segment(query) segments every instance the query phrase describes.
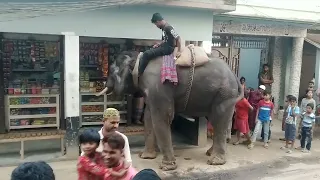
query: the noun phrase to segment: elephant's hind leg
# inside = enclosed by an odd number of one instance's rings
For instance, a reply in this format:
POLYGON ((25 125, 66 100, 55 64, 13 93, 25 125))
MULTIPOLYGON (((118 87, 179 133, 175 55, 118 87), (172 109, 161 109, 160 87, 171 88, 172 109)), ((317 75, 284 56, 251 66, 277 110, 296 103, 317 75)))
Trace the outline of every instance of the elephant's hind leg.
POLYGON ((155 159, 157 156, 156 149, 156 140, 153 128, 153 125, 150 112, 149 106, 147 105, 145 109, 144 118, 144 122, 145 130, 144 128, 145 138, 145 147, 143 152, 139 154, 139 157, 143 159, 155 159))
POLYGON ((218 106, 213 106, 212 112, 211 113, 209 117, 209 119, 212 124, 215 131, 214 135, 213 136, 213 144, 211 148, 207 151, 207 155, 211 155, 211 156, 207 163, 210 165, 222 165, 226 163, 226 159, 227 133, 229 122, 231 120, 234 110, 235 100, 236 99, 232 98, 231 99, 225 100, 218 104, 218 106))

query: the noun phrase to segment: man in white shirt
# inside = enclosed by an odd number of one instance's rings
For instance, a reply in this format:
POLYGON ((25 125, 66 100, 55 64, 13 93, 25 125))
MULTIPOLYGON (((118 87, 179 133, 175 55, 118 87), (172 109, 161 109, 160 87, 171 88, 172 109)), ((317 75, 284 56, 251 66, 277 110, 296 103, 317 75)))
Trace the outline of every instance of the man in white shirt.
MULTIPOLYGON (((120 114, 118 110, 114 108, 108 108, 104 111, 103 118, 103 126, 99 132, 101 141, 100 140, 100 144, 96 151, 101 152, 102 152, 103 148, 102 139, 103 141, 104 136, 111 132, 115 132, 122 136, 125 141, 124 149, 123 149, 125 161, 127 165, 131 165, 132 164, 132 160, 131 158, 129 142, 127 137, 123 134, 115 130, 117 130, 118 129, 120 121, 120 114)), ((83 155, 83 152, 80 154, 83 155)))

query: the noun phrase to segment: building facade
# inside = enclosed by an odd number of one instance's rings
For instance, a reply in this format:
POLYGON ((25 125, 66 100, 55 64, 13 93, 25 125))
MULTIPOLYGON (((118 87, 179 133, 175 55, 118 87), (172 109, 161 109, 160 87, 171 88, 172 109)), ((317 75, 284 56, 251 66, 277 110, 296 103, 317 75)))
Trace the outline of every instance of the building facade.
MULTIPOLYGON (((49 125, 47 117, 52 118, 53 114, 47 114, 43 117, 43 109, 40 114, 23 116, 20 113, 13 115, 11 109, 7 110, 2 105, 2 110, 6 117, 0 118, 0 133, 6 133, 13 129, 35 129, 41 131, 42 127, 55 127, 59 129, 66 129, 66 141, 67 147, 77 147, 76 141, 80 126, 85 124, 80 120, 88 119, 87 125, 95 125, 102 124, 102 122, 91 122, 94 116, 101 120, 102 111, 111 104, 106 99, 89 101, 94 98, 94 91, 98 91, 96 80, 92 87, 89 79, 93 76, 85 71, 93 71, 85 68, 104 69, 89 61, 93 60, 82 53, 95 52, 104 54, 102 61, 108 64, 111 57, 111 52, 120 51, 124 48, 127 39, 133 40, 136 46, 150 46, 153 41, 161 40, 161 31, 154 26, 150 21, 153 13, 158 12, 171 24, 172 24, 185 41, 210 41, 212 37, 213 12, 218 13, 227 12, 235 9, 235 1, 197 2, 186 3, 182 1, 168 2, 159 2, 152 4, 113 5, 107 8, 76 9, 72 11, 65 8, 62 13, 57 12, 38 14, 27 14, 23 17, 18 15, 10 18, 8 14, 0 16, 0 29, 2 41, 2 46, 9 47, 2 52, 13 51, 7 54, 6 62, 2 56, 3 66, 7 71, 14 72, 9 65, 13 60, 14 49, 26 49, 30 42, 32 48, 36 44, 35 51, 40 54, 47 49, 37 46, 53 42, 57 45, 53 48, 58 59, 58 68, 54 70, 53 81, 49 86, 48 80, 39 80, 42 75, 33 75, 33 81, 29 75, 24 75, 26 80, 3 83, 4 92, 1 99, 11 98, 26 99, 43 98, 43 92, 32 94, 32 87, 43 90, 47 97, 55 93, 57 98, 54 103, 40 104, 13 104, 8 100, 10 109, 19 108, 31 114, 31 110, 24 110, 36 106, 40 108, 54 108, 56 121, 49 125), (59 92, 51 90, 54 84, 59 87, 59 92), (24 89, 31 89, 30 92, 24 89), (11 45, 15 47, 10 49, 11 45)), ((19 58, 29 60, 20 60, 39 62, 40 66, 46 64, 36 57, 29 59, 34 51, 32 49, 19 58)), ((34 72, 36 67, 34 63, 30 68, 24 71, 34 72)), ((17 79, 18 75, 12 77, 9 72, 7 80, 17 79)), ((77 156, 77 148, 72 148, 76 151, 66 151, 77 156)), ((37 9, 43 8, 41 3, 33 7, 37 9)), ((115 108, 118 101, 111 101, 115 108)), ((84 3, 85 1, 74 2, 70 0, 70 3, 84 3)), ((46 71, 42 67, 35 71, 46 71)), ((117 55, 113 52, 112 59, 117 55)), ((102 81, 105 76, 104 71, 102 77, 102 81)))

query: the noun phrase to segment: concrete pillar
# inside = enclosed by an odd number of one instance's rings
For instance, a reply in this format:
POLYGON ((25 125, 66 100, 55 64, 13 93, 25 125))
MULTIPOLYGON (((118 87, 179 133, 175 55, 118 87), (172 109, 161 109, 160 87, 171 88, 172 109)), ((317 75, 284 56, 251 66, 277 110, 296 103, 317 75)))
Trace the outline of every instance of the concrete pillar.
MULTIPOLYGON (((316 55, 316 59, 315 76, 315 88, 318 90, 315 92, 320 92, 320 49, 317 49, 316 55)), ((320 135, 320 118, 316 118, 316 127, 314 131, 314 135, 317 137, 319 137, 320 135)), ((320 102, 320 97, 315 95, 314 98, 315 99, 317 104, 319 104, 320 102)))
POLYGON ((275 105, 274 112, 277 113, 279 109, 280 99, 281 94, 281 90, 282 82, 281 84, 282 74, 282 67, 284 63, 284 39, 281 37, 274 37, 273 39, 272 37, 270 44, 272 49, 270 49, 272 54, 271 53, 272 71, 274 81, 272 85, 272 95, 274 98, 275 105))
POLYGON ((79 91, 79 36, 77 36, 73 33, 65 32, 67 33, 63 33, 64 37, 64 81, 65 79, 64 86, 64 93, 65 97, 64 104, 65 115, 66 125, 66 154, 67 158, 73 159, 77 159, 79 155, 78 134, 79 134, 80 124, 79 117, 80 113, 79 96, 80 98, 79 91))
MULTIPOLYGON (((316 55, 316 59, 315 74, 315 88, 317 91, 315 92, 320 92, 320 49, 317 49, 316 55)), ((317 104, 319 104, 320 103, 319 98, 320 100, 320 97, 318 97, 315 95, 314 94, 314 99, 315 99, 317 104)))
POLYGON ((289 86, 289 90, 288 94, 290 94, 298 98, 299 94, 300 79, 302 62, 303 48, 304 38, 299 37, 295 37, 294 39, 293 37, 292 50, 292 62, 290 68, 289 86))

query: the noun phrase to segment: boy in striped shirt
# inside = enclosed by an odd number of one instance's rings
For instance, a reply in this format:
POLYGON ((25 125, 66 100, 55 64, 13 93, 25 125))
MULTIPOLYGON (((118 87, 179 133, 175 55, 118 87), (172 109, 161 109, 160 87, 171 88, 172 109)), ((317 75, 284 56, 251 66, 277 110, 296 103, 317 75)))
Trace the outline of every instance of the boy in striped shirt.
POLYGON ((313 130, 315 122, 315 114, 313 113, 314 105, 313 103, 308 103, 306 107, 306 112, 305 112, 301 115, 301 119, 300 124, 301 129, 299 129, 299 134, 301 130, 301 142, 300 140, 302 152, 309 153, 311 148, 311 143, 313 134, 313 130))
POLYGON ((282 150, 286 150, 287 153, 292 153, 296 137, 296 123, 300 113, 300 109, 297 105, 297 98, 293 96, 290 99, 290 104, 287 109, 287 117, 285 121, 285 133, 286 145, 283 147, 281 147, 282 150), (289 144, 291 144, 291 146, 289 149, 289 144))

